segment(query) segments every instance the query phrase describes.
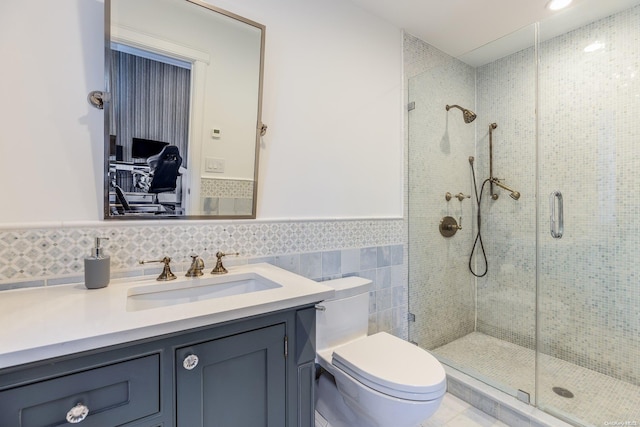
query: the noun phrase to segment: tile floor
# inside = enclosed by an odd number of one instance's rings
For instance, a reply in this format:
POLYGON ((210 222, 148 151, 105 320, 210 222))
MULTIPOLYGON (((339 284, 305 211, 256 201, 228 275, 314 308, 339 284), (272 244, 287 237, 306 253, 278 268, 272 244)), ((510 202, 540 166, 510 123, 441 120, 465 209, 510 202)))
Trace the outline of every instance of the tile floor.
POLYGON ((499 421, 452 395, 448 393, 445 396, 441 405, 437 412, 430 418, 421 424, 421 427, 507 427, 507 425, 499 421))
MULTIPOLYGON (((505 424, 500 422, 456 397, 448 393, 445 396, 441 405, 435 414, 426 421, 422 423, 420 427, 510 427, 505 424)), ((327 421, 316 411, 315 423, 315 427, 331 427, 327 421)))

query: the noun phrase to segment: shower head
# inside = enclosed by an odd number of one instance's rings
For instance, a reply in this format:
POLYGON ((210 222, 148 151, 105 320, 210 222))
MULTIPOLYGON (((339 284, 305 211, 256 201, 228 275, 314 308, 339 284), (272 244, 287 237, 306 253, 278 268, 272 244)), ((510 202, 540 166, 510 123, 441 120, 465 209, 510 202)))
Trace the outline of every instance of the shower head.
POLYGON ((456 108, 460 109, 463 113, 463 117, 466 124, 473 122, 476 118, 477 117, 475 113, 474 113, 470 110, 463 108, 458 105, 446 105, 446 109, 448 112, 450 108, 456 108))
POLYGON ((505 190, 510 192, 510 197, 515 200, 519 199, 521 195, 519 192, 512 189, 506 185, 502 183, 496 178, 492 178, 490 182, 504 189, 505 190))

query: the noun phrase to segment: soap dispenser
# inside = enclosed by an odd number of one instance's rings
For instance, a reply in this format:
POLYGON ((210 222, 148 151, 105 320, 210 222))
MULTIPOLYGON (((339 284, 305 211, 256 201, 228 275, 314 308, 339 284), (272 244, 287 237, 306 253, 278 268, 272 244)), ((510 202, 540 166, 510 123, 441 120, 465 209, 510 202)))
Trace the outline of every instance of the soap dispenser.
POLYGON ((84 259, 85 285, 87 289, 97 289, 106 287, 109 283, 110 279, 110 257, 104 254, 103 249, 101 246, 101 241, 110 239, 103 237, 95 237, 95 246, 92 250, 92 254, 84 259))

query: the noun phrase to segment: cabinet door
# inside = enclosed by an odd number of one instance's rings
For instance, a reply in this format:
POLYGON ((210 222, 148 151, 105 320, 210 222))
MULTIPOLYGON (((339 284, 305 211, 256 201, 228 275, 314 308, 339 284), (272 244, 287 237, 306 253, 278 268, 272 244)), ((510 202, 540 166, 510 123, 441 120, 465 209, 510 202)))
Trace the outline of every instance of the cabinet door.
POLYGON ((180 348, 176 352, 176 393, 177 427, 286 427, 286 388, 285 323, 272 326, 218 339, 192 346, 180 348))

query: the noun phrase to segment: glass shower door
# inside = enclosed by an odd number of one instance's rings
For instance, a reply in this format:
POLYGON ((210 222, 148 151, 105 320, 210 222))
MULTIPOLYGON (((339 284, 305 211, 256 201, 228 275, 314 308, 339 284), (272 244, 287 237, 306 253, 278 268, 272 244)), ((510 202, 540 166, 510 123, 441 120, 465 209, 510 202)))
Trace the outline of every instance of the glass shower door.
MULTIPOLYGON (((538 219, 537 354, 536 394, 538 407, 580 425, 640 425, 640 255, 640 104, 640 5, 617 14, 539 43, 538 219)), ((549 31, 542 22, 539 30, 542 37, 549 31)))

